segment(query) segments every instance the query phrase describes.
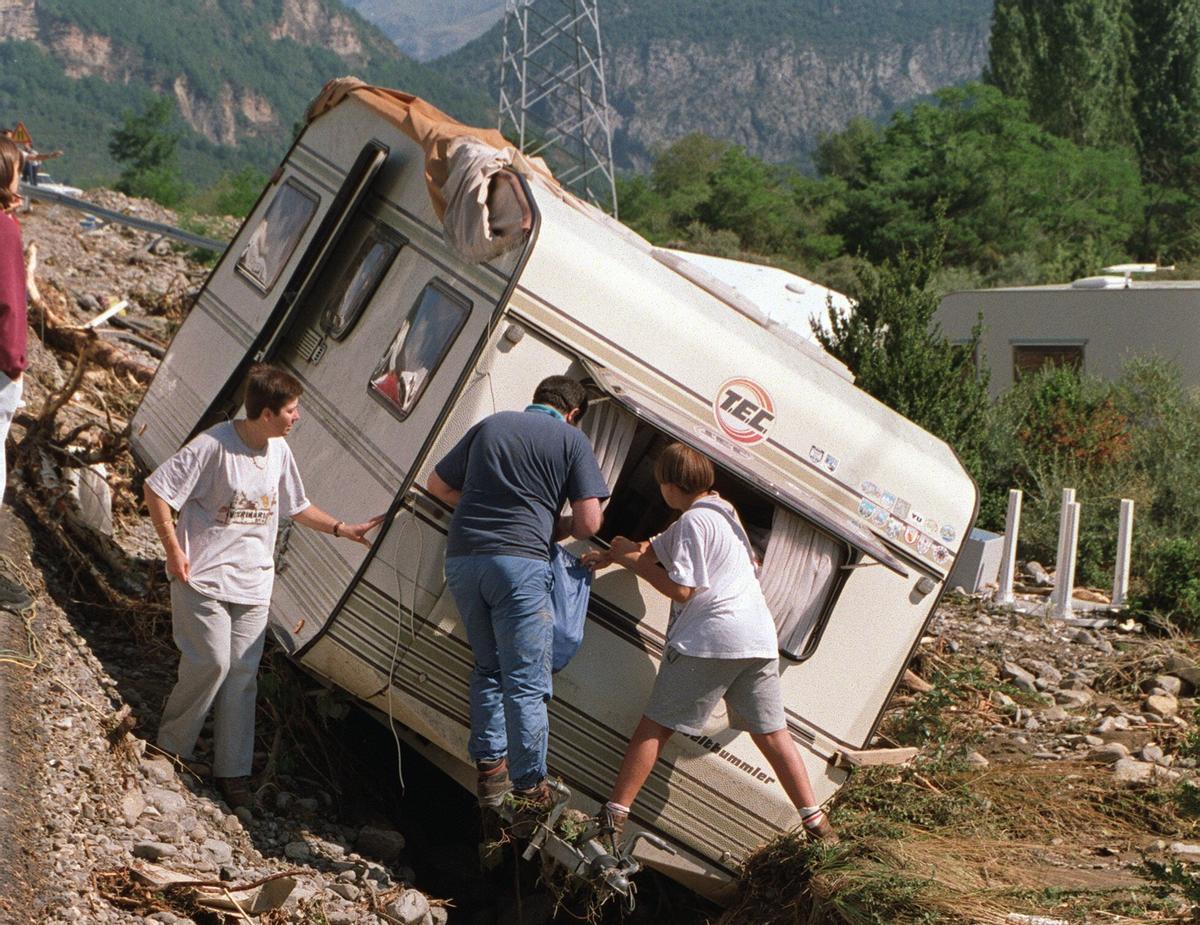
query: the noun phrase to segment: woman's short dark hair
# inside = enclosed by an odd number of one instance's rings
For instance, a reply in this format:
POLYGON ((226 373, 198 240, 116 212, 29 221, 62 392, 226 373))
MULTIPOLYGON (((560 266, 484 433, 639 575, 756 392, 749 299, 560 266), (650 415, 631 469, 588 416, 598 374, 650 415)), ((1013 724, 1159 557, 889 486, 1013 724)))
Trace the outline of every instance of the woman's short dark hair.
POLYGON ((275 413, 279 413, 283 406, 303 395, 303 387, 293 376, 271 365, 260 363, 252 366, 247 377, 244 402, 248 420, 253 420, 259 417, 266 408, 275 413))
POLYGON ((666 447, 656 461, 654 472, 656 481, 660 484, 672 484, 689 495, 710 490, 715 482, 715 469, 710 460, 695 450, 679 442, 675 442, 666 447))
POLYGON ((578 381, 566 376, 557 375, 545 378, 538 384, 533 396, 533 403, 548 405, 565 414, 579 408, 581 418, 586 413, 588 405, 588 395, 585 387, 578 381))

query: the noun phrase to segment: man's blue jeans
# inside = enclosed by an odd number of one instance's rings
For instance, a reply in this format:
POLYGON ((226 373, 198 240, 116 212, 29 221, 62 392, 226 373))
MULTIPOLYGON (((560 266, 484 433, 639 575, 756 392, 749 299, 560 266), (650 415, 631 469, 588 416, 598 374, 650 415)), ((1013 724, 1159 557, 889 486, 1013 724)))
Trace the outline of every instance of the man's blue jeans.
POLYGON ((516 556, 475 555, 450 557, 445 564, 446 578, 464 623, 475 661, 470 683, 471 732, 468 744, 469 756, 476 762, 508 755, 509 773, 516 789, 532 788, 545 776, 548 735, 547 703, 550 698, 553 621, 550 598, 551 572, 547 561, 516 556))

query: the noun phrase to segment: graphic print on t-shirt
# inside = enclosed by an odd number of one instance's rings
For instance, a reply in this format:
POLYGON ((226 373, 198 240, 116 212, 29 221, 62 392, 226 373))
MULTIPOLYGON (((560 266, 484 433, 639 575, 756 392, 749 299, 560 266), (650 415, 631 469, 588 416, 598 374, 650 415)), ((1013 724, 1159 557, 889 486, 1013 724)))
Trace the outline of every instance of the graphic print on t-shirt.
POLYGON ((235 490, 233 497, 229 504, 221 506, 218 510, 217 522, 225 526, 240 525, 264 525, 269 522, 277 503, 277 492, 261 495, 257 499, 251 498, 239 490, 235 490))

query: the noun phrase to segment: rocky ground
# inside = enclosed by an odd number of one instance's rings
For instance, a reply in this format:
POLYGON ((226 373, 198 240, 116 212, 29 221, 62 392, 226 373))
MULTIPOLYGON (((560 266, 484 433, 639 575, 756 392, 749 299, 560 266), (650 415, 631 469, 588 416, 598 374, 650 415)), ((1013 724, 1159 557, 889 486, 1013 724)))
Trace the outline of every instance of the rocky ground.
MULTIPOLYGON (((416 876, 405 862, 405 837, 389 823, 341 825, 334 821, 332 793, 302 775, 275 774, 257 815, 231 813, 203 779, 174 764, 145 743, 172 678, 174 664, 154 562, 144 558, 154 547, 128 493, 129 473, 113 464, 115 536, 131 567, 115 581, 139 606, 139 612, 106 612, 93 587, 40 528, 43 509, 24 490, 9 493, 24 521, 4 511, 5 572, 16 575, 37 597, 35 610, 24 618, 0 611, 2 694, 7 734, 0 749, 0 779, 13 794, 0 818, 8 860, 0 877, 0 920, 17 922, 233 921, 205 905, 230 893, 247 908, 257 894, 236 888, 262 882, 260 904, 281 903, 259 921, 437 923, 447 921, 448 907, 410 887, 416 876), (162 891, 152 881, 164 870, 215 885, 162 891)), ((26 244, 37 245, 37 281, 44 294, 64 293, 70 324, 81 325, 115 300, 129 300, 131 322, 113 331, 138 331, 138 339, 118 339, 121 349, 151 365, 158 345, 168 341, 175 321, 164 309, 195 291, 208 270, 180 247, 119 226, 95 227, 79 213, 40 204, 21 217, 26 244)), ((67 379, 71 357, 56 356, 33 337, 25 396, 28 414, 34 415, 67 379)), ((103 368, 89 373, 63 414, 67 424, 102 413, 121 419, 120 390, 103 368)), ((174 224, 176 216, 154 205, 103 190, 97 202, 174 224)), ((12 436, 19 443, 28 428, 17 425, 12 436)))
MULTIPOLYGON (((1192 778, 1197 761, 1190 753, 1178 754, 1191 735, 1200 673, 1190 639, 1147 635, 1140 623, 1102 611, 1082 612, 1066 621, 989 606, 987 601, 950 596, 935 618, 923 657, 929 671, 948 655, 993 669, 1000 685, 990 690, 975 714, 987 723, 978 732, 979 746, 968 755, 967 764, 985 768, 991 761, 1080 759, 1112 766, 1115 781, 1127 783, 1192 778)), ((903 707, 903 701, 894 701, 893 709, 903 707)))
MULTIPOLYGON (((264 923, 541 923, 553 917, 553 896, 480 877, 475 867, 470 798, 432 773, 409 784, 413 799, 399 798, 391 738, 370 721, 327 723, 342 710, 268 660, 264 672, 261 812, 231 814, 205 782, 148 747, 174 668, 156 541, 134 503, 136 480, 127 460, 110 459, 107 480, 113 492, 114 544, 90 545, 56 527, 62 505, 31 484, 53 474, 54 466, 28 459, 14 479, 16 514, 0 512, 0 568, 17 575, 38 598, 27 619, 0 611, 0 863, 0 922, 244 922, 237 909, 213 910, 212 901, 280 904, 256 918, 264 923), (304 731, 324 721, 328 744, 307 752, 286 722, 304 731), (198 884, 170 889, 146 885, 172 873, 198 884)), ((1079 625, 993 607, 984 598, 948 595, 913 661, 914 674, 893 700, 880 744, 912 743, 965 756, 965 767, 981 781, 1001 768, 1033 768, 1043 784, 1069 788, 1085 765, 1136 799, 1154 799, 1194 778, 1200 747, 1193 723, 1200 669, 1191 640, 1148 633, 1132 621, 1079 625)), ((207 270, 185 251, 140 232, 82 222, 80 214, 39 205, 22 220, 26 241, 38 245, 38 279, 64 323, 79 326, 116 299, 130 300, 130 313, 106 336, 137 362, 152 367, 207 270)), ((1080 832, 1054 862, 1112 884, 1144 884, 1146 857, 1191 859, 1200 846, 1147 825, 1141 830, 1080 832)), ((134 374, 98 366, 87 373, 57 421, 58 432, 98 419, 105 424, 82 447, 101 453, 129 417, 141 388, 134 374)), ((12 432, 16 444, 25 440, 47 401, 71 379, 72 356, 46 348, 33 336, 25 422, 12 432)), ((640 921, 715 921, 721 912, 646 883, 640 921)), ((105 191, 102 203, 173 224, 176 215, 105 191)), ((1095 921, 1145 921, 1104 915, 1095 921)))

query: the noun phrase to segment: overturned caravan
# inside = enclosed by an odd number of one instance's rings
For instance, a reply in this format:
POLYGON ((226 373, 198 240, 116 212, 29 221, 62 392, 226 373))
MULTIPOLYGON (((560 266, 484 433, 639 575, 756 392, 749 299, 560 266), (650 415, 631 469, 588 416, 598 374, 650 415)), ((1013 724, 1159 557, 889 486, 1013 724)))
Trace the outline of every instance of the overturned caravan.
MULTIPOLYGON (((442 574, 449 510, 423 489, 434 464, 474 422, 498 410, 520 408, 546 375, 565 374, 593 383, 597 396, 582 423, 613 492, 598 543, 620 534, 642 540, 669 522, 652 476, 656 454, 677 439, 707 454, 719 467, 718 491, 737 506, 762 562, 761 581, 778 627, 782 681, 790 730, 822 802, 833 795, 855 766, 903 759, 905 753, 870 748, 875 726, 929 619, 976 511, 977 490, 950 448, 856 388, 844 367, 804 339, 772 328, 758 307, 564 191, 540 164, 523 160, 494 132, 466 128, 416 98, 346 80, 330 84, 310 109, 309 120, 182 324, 132 424, 133 446, 142 465, 155 466, 204 427, 239 413, 238 385, 250 363, 263 359, 279 364, 304 383, 304 415, 289 437, 311 499, 359 517, 387 508, 392 514, 370 550, 309 531, 280 529, 271 622, 272 634, 309 671, 393 719, 408 741, 467 787, 475 782, 466 751, 471 653, 442 574)), ((675 736, 638 799, 627 833, 645 833, 617 870, 649 865, 718 899, 751 849, 799 823, 789 800, 747 735, 732 731, 721 705, 702 736, 675 736)), ((583 647, 554 682, 549 763, 575 808, 590 813, 605 799, 664 652, 669 602, 630 572, 611 568, 595 578, 583 647)), ((541 832, 540 846, 584 874, 603 872, 619 892, 628 888, 607 860, 541 832)))

